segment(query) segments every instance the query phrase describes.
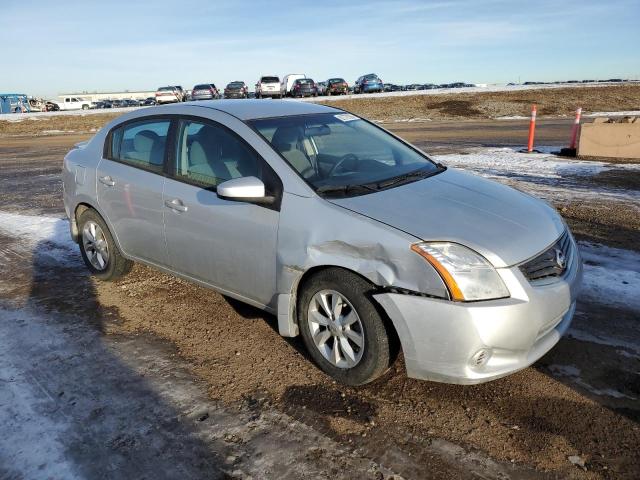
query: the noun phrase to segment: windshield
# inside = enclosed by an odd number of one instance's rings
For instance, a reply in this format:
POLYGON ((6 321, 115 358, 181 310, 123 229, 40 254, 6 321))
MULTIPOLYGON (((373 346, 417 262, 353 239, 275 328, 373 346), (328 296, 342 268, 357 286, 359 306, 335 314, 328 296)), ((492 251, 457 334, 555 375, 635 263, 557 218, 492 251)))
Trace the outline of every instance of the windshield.
POLYGON ((385 189, 432 175, 444 170, 425 156, 374 125, 346 112, 281 117, 254 120, 249 122, 296 171, 320 194, 333 195, 355 195, 385 189))

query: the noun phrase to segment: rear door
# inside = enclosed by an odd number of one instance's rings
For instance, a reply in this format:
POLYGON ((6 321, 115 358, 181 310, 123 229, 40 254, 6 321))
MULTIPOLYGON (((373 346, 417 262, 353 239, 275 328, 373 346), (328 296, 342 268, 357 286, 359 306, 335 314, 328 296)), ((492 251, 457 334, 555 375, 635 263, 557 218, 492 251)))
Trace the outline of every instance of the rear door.
POLYGON ((167 179, 164 192, 165 226, 169 263, 173 270, 263 305, 270 303, 276 290, 276 247, 280 205, 266 207, 251 203, 220 199, 216 193, 216 186, 226 180, 254 175, 263 180, 269 193, 281 192, 281 181, 261 157, 240 137, 220 123, 196 117, 184 117, 176 124, 176 149, 170 156, 171 176, 167 179))
POLYGON ((105 156, 98 165, 97 180, 98 205, 106 217, 118 240, 121 248, 126 255, 158 265, 167 265, 167 254, 163 228, 163 212, 164 162, 171 119, 164 117, 148 117, 129 122, 111 131, 107 138, 105 156))

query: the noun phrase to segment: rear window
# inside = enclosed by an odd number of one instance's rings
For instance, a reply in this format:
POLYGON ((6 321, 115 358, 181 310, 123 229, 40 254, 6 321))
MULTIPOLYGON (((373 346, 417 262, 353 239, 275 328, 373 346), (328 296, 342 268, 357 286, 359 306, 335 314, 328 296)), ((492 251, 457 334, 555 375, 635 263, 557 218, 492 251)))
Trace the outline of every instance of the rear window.
POLYGON ((311 79, 300 79, 296 80, 296 83, 303 84, 312 84, 313 82, 313 80, 311 79))
POLYGON ((262 77, 261 80, 262 83, 279 83, 279 77, 269 76, 267 77, 262 77))
POLYGON ((159 91, 174 91, 174 87, 162 87, 157 90, 159 91))
POLYGON ((194 90, 207 90, 211 88, 211 86, 207 84, 203 84, 199 85, 196 85, 194 88, 194 90))
POLYGON ((344 79, 340 78, 335 78, 328 80, 328 83, 332 84, 335 83, 345 83, 344 79))
POLYGON ((238 88, 243 86, 244 85, 243 82, 230 82, 232 83, 228 84, 228 87, 233 88, 238 88))
POLYGON ((378 79, 377 75, 373 74, 368 74, 370 75, 365 75, 363 78, 367 80, 378 80, 378 79))

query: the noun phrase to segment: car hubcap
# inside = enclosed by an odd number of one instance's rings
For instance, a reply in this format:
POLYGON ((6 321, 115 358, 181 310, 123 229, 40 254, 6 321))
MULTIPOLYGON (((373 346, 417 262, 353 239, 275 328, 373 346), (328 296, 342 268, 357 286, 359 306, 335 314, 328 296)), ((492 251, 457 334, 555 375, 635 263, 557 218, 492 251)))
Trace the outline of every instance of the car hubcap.
POLYGON ((105 270, 108 264, 109 258, 108 244, 103 231, 99 225, 93 221, 89 221, 84 224, 82 234, 82 238, 84 250, 87 257, 92 266, 97 270, 105 270))
POLYGON ((364 349, 364 330, 360 319, 356 311, 347 299, 335 290, 322 290, 313 296, 308 309, 308 323, 312 338, 316 347, 327 361, 339 368, 352 368, 360 362, 364 349))

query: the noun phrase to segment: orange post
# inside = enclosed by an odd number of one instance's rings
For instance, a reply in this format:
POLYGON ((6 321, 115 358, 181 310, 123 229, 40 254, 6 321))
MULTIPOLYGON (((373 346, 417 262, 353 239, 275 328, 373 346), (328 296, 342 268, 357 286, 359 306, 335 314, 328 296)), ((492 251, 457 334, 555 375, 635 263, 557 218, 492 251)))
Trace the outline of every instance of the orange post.
POLYGON ((576 147, 577 134, 578 134, 580 123, 582 109, 580 106, 576 111, 576 115, 573 127, 572 128, 571 140, 569 148, 571 149, 575 149, 576 147))
POLYGON ((535 128, 537 112, 537 107, 535 103, 532 106, 528 140, 527 151, 529 153, 533 152, 534 140, 535 132, 535 128))

